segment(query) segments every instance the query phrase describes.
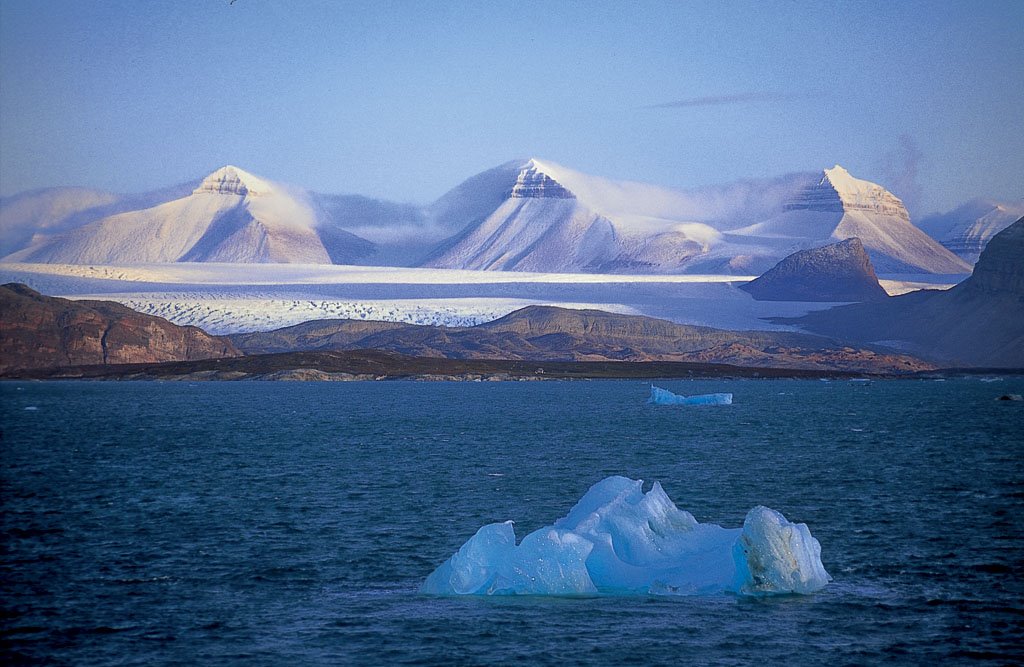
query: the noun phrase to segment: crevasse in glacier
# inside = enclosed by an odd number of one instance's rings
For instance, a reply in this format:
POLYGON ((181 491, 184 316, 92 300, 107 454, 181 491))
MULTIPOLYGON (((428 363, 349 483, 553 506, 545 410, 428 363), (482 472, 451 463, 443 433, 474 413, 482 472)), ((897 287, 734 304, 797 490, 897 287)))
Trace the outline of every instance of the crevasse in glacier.
POLYGON ((696 521, 693 515, 676 507, 656 481, 649 492, 642 492, 642 481, 614 475, 594 485, 562 520, 528 534, 517 546, 512 522, 486 524, 449 559, 428 576, 420 591, 424 593, 443 595, 615 595, 648 594, 680 595, 732 593, 744 595, 811 593, 824 587, 831 579, 820 561, 820 546, 805 524, 792 524, 781 514, 765 507, 755 507, 747 515, 742 528, 729 529, 696 521))

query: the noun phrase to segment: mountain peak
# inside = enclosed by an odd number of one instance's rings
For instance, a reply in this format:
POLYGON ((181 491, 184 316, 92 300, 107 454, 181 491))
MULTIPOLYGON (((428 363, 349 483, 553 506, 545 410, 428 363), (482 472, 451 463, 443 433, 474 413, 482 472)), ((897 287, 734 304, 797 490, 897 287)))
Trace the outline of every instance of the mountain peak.
POLYGON ((841 197, 856 197, 863 194, 875 194, 881 192, 887 192, 883 187, 874 183, 853 177, 845 168, 837 164, 833 168, 824 170, 820 185, 830 184, 841 197))
POLYGON ((807 186, 785 205, 786 210, 802 210, 825 211, 842 213, 857 210, 900 218, 909 223, 909 215, 901 200, 883 187, 875 183, 856 178, 840 165, 836 164, 833 168, 823 170, 821 180, 815 185, 807 186))
POLYGON ((226 194, 246 196, 256 196, 268 194, 273 190, 269 183, 233 165, 226 165, 207 176, 192 194, 207 193, 226 194))
POLYGON ((531 158, 523 165, 518 174, 516 182, 509 193, 508 198, 539 198, 572 199, 576 198, 574 194, 549 175, 547 167, 535 158, 531 158))

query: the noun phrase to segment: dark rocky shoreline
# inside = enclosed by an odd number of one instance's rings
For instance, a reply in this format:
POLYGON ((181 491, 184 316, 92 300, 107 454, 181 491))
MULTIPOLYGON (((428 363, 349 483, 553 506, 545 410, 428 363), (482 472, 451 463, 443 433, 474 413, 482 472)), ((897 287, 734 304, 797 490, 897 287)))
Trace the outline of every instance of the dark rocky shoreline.
POLYGON ((192 361, 136 364, 92 365, 13 371, 0 375, 1 379, 50 380, 292 381, 367 381, 390 380, 457 381, 520 381, 586 379, 711 379, 791 378, 795 379, 906 378, 936 378, 957 375, 1020 374, 1022 369, 953 369, 907 374, 868 373, 848 371, 736 366, 725 364, 678 362, 573 361, 469 360, 411 356, 379 350, 357 350, 353 351, 294 352, 192 361))

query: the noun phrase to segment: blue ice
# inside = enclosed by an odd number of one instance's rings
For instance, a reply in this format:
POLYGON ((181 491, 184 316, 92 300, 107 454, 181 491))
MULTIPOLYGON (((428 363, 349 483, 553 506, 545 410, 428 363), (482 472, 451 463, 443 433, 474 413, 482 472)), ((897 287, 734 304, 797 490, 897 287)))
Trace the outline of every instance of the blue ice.
POLYGON ((687 396, 675 394, 667 390, 651 385, 651 392, 647 403, 657 405, 728 405, 732 404, 733 393, 717 393, 701 395, 687 396))
POLYGON ((512 521, 485 525, 449 559, 428 576, 420 591, 440 595, 694 595, 730 593, 742 595, 805 594, 822 589, 831 579, 820 560, 820 546, 805 524, 792 524, 779 512, 760 506, 749 511, 741 528, 728 529, 711 523, 699 523, 693 515, 676 507, 657 482, 644 494, 641 481, 614 475, 594 485, 563 518, 526 536, 517 546, 512 521))

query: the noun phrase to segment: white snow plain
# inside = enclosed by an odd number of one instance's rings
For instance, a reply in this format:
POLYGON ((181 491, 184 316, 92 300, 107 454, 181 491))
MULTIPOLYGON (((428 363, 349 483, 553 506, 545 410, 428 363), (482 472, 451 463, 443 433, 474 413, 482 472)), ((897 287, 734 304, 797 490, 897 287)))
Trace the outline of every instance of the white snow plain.
MULTIPOLYGON (((253 298, 242 295, 233 297, 213 296, 193 293, 158 293, 141 296, 129 294, 100 294, 75 296, 76 299, 113 300, 142 313, 159 316, 176 323, 197 326, 214 335, 270 330, 314 320, 335 319, 399 322, 421 325, 435 325, 451 327, 469 327, 497 319, 529 305, 538 305, 535 301, 507 298, 464 298, 349 300, 311 298, 253 298)), ((634 309, 621 304, 600 304, 603 310, 624 314, 640 314, 634 309)), ((594 305, 558 301, 539 304, 578 309, 590 308, 594 305)))
POLYGON ((831 579, 821 561, 821 547, 805 524, 790 523, 781 513, 759 505, 748 512, 742 528, 728 529, 711 523, 701 524, 690 513, 676 508, 657 481, 647 493, 642 492, 642 481, 613 475, 592 486, 566 517, 526 535, 517 546, 512 521, 485 525, 443 564, 427 577, 420 592, 438 595, 703 595, 728 593, 750 595, 809 594, 824 588, 831 579))
MULTIPOLYGON (((316 319, 364 319, 464 327, 496 319, 527 305, 538 304, 645 315, 688 324, 735 330, 769 329, 787 330, 793 327, 768 323, 763 317, 794 317, 835 304, 823 303, 756 301, 737 286, 754 276, 712 275, 635 275, 565 274, 325 265, 271 264, 172 263, 131 265, 0 264, 0 283, 21 282, 48 295, 77 299, 114 300, 144 312, 164 317, 177 324, 199 326, 214 334, 268 330, 316 319)), ((926 282, 936 276, 907 276, 913 281, 882 281, 891 294, 920 286, 949 287, 948 283, 926 282)))

